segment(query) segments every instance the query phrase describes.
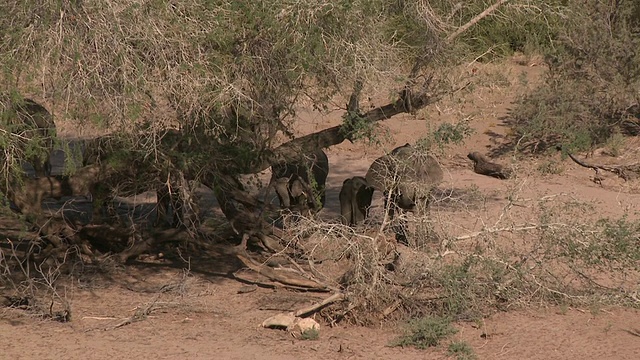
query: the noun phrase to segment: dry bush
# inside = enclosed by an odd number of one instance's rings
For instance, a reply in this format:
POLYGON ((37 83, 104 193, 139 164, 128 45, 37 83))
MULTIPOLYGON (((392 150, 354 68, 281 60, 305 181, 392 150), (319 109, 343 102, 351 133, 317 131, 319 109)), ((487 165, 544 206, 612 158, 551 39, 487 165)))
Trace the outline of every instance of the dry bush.
POLYGON ((350 86, 356 78, 374 82, 380 78, 389 79, 404 65, 397 60, 398 50, 383 35, 386 4, 366 1, 339 5, 323 2, 296 3, 276 2, 268 5, 258 2, 194 2, 177 4, 120 0, 105 2, 68 2, 63 4, 53 1, 30 3, 11 1, 2 3, 0 20, 3 38, 8 39, 0 49, 0 59, 4 72, 2 82, 9 89, 17 88, 50 100, 59 114, 82 123, 88 121, 126 132, 148 127, 154 128, 179 125, 185 128, 204 128, 217 136, 245 138, 256 131, 271 141, 280 121, 289 122, 293 113, 292 102, 301 95, 310 96, 318 106, 346 84, 350 86))
POLYGON ((578 202, 564 194, 549 195, 535 199, 523 199, 521 193, 526 180, 519 179, 508 184, 509 195, 497 197, 476 191, 463 192, 443 189, 438 192, 429 216, 407 215, 409 246, 398 245, 389 231, 382 224, 373 222, 354 228, 303 217, 287 225, 285 232, 291 241, 283 244, 283 253, 300 262, 298 267, 334 290, 345 293, 345 302, 322 310, 321 314, 330 322, 343 320, 369 325, 397 317, 438 315, 460 320, 474 320, 500 310, 549 305, 588 307, 596 305, 640 306, 635 287, 640 277, 640 223, 630 217, 602 218, 593 204, 578 202), (486 207, 497 202, 503 205, 498 209, 486 207))
POLYGON ((512 115, 513 125, 521 142, 521 146, 527 150, 543 150, 558 143, 566 143, 568 150, 586 150, 597 144, 601 144, 618 131, 634 134, 638 133, 637 107, 640 102, 640 57, 635 50, 640 44, 638 16, 640 7, 636 1, 623 1, 607 4, 597 1, 569 2, 567 18, 559 29, 559 37, 557 47, 547 55, 546 60, 549 70, 546 83, 532 93, 522 97, 512 115))
POLYGON ((16 242, 7 239, 8 246, 0 249, 0 296, 0 303, 9 308, 25 310, 29 315, 64 322, 71 321, 72 315, 72 300, 67 291, 73 280, 69 281, 73 276, 74 268, 80 264, 77 252, 72 249, 59 258, 52 258, 45 261, 36 261, 34 255, 43 250, 38 248, 38 242, 25 240, 16 242))

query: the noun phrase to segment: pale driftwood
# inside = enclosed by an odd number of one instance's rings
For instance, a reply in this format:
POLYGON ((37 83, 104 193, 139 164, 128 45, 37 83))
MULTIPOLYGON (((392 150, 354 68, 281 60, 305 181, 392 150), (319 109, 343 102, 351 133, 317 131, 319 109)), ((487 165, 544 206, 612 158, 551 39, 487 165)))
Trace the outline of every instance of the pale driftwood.
POLYGON ((319 330, 320 326, 316 321, 310 318, 302 318, 296 317, 290 313, 288 314, 279 314, 266 319, 261 325, 262 327, 269 328, 285 328, 290 334, 296 338, 299 338, 303 334, 310 330, 319 330))
POLYGON ((312 319, 306 317, 328 305, 345 299, 345 295, 341 292, 337 292, 320 302, 298 310, 297 311, 284 314, 278 314, 263 321, 261 326, 267 328, 285 328, 295 337, 311 329, 319 330, 319 324, 312 319))
POLYGON ((343 292, 334 293, 334 294, 320 302, 305 308, 299 309, 293 314, 298 317, 308 315, 328 305, 340 301, 342 301, 346 298, 343 292))
POLYGON ((262 322, 261 326, 265 328, 287 328, 293 325, 296 319, 296 318, 293 314, 289 313, 290 314, 278 314, 273 316, 266 319, 262 322))
POLYGON ((241 262, 250 269, 268 278, 279 282, 285 285, 289 285, 307 289, 309 290, 324 291, 329 291, 326 285, 307 279, 296 273, 290 272, 286 273, 277 271, 267 266, 258 263, 245 254, 235 254, 241 262))

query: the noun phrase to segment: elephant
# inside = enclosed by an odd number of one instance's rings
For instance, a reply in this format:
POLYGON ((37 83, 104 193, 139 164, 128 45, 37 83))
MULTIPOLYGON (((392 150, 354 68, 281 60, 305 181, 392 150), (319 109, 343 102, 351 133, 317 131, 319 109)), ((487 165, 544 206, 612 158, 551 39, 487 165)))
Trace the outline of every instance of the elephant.
MULTIPOLYGON (((385 203, 390 219, 394 216, 396 208, 406 211, 415 211, 418 199, 423 200, 427 209, 432 189, 443 180, 443 172, 437 161, 433 156, 419 152, 408 143, 394 149, 390 153, 375 160, 370 166, 366 175, 366 181, 371 187, 384 193, 385 203), (386 204, 389 199, 392 204, 386 204)), ((404 235, 397 233, 396 237, 399 241, 406 242, 404 235)))
POLYGON ((342 224, 351 226, 356 225, 362 222, 367 218, 372 199, 374 188, 369 186, 365 178, 361 176, 356 176, 344 180, 339 196, 341 211, 341 220, 342 224))
POLYGON ((35 154, 31 151, 27 155, 27 161, 33 166, 36 177, 47 177, 51 175, 52 168, 50 158, 53 148, 56 135, 56 127, 52 116, 47 109, 33 100, 25 98, 21 101, 15 103, 9 113, 10 117, 7 125, 11 130, 11 132, 20 136, 22 144, 20 146, 24 149, 28 147, 27 143, 31 141, 37 141, 37 150, 35 154))
POLYGON ((198 215, 199 208, 191 194, 192 190, 192 186, 182 173, 177 173, 170 176, 171 181, 169 186, 167 183, 159 185, 156 189, 156 197, 157 201, 156 205, 157 215, 155 222, 153 224, 154 227, 168 227, 175 228, 195 226, 199 223, 198 215))
MULTIPOLYGON (((191 176, 178 171, 169 171, 165 169, 157 174, 158 178, 150 183, 143 184, 141 188, 127 186, 121 187, 119 175, 114 178, 106 179, 98 194, 92 194, 94 199, 94 210, 93 215, 95 219, 104 216, 102 213, 106 204, 106 216, 111 218, 116 217, 117 213, 111 206, 115 196, 114 187, 120 185, 118 190, 126 194, 134 194, 141 190, 145 191, 155 188, 156 194, 156 217, 150 225, 157 228, 176 228, 197 226, 199 221, 198 216, 199 210, 195 200, 191 195, 192 188, 188 180, 191 176)), ((82 152, 82 165, 86 166, 94 164, 108 163, 111 156, 117 155, 118 150, 124 148, 119 138, 106 136, 82 140, 79 145, 82 152)), ((167 129, 162 133, 158 134, 163 142, 177 142, 182 135, 181 131, 174 129, 167 129)), ((185 151, 182 149, 171 148, 176 151, 185 151)), ((133 176, 131 173, 123 176, 133 176)))
POLYGON ((302 163, 292 163, 276 164, 272 166, 272 175, 269 187, 275 187, 276 192, 280 202, 281 208, 294 209, 303 209, 307 208, 318 212, 325 204, 326 200, 325 189, 325 185, 329 170, 329 164, 327 156, 323 150, 318 149, 302 163))

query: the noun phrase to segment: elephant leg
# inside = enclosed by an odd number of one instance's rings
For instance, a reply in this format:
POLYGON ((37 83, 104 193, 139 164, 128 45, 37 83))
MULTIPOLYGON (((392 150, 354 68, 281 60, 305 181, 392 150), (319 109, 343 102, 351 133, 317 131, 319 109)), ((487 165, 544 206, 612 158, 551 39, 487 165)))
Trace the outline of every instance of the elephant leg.
POLYGON ((352 225, 353 212, 351 203, 348 199, 345 203, 346 204, 341 204, 341 223, 348 226, 352 225))
POLYGON ((301 206, 306 207, 308 202, 308 195, 306 188, 303 183, 301 179, 295 179, 290 182, 289 187, 289 192, 291 207, 299 207, 301 206))
POLYGON ((44 168, 45 176, 47 177, 51 176, 52 170, 52 165, 50 161, 50 157, 48 156, 47 156, 44 163, 44 168))
POLYGON ((289 193, 289 178, 279 178, 274 181, 274 187, 280 203, 281 208, 291 208, 291 201, 289 193))
POLYGON ((177 188, 172 186, 170 189, 166 184, 156 190, 157 203, 156 210, 157 215, 154 223, 154 227, 170 227, 177 228, 183 223, 182 210, 182 201, 177 188))
POLYGON ((404 217, 400 217, 397 221, 397 223, 393 226, 394 234, 395 232, 395 237, 397 242, 407 246, 409 246, 407 234, 407 221, 404 217))
MULTIPOLYGON (((385 206, 387 209, 390 222, 394 218, 396 211, 401 211, 401 208, 397 205, 401 198, 401 195, 397 193, 397 189, 390 194, 386 193, 385 196, 385 206)), ((406 219, 402 217, 394 221, 391 226, 392 230, 395 234, 396 241, 404 245, 408 245, 408 241, 406 231, 406 219)))
POLYGON ((167 219, 168 212, 171 205, 170 193, 169 189, 165 184, 162 187, 156 190, 157 203, 156 208, 156 219, 154 223, 154 227, 160 227, 168 224, 167 219))
POLYGON ((175 228, 183 227, 192 228, 197 228, 199 225, 199 216, 198 218, 199 209, 193 198, 191 196, 191 187, 177 189, 179 191, 172 197, 171 202, 173 213, 173 219, 172 226, 175 228))
POLYGON ((37 178, 47 177, 50 176, 50 170, 51 166, 48 160, 49 159, 45 160, 38 159, 40 158, 36 158, 31 161, 32 166, 34 170, 35 176, 37 178))
POLYGON ((371 203, 374 189, 367 186, 361 186, 358 190, 355 195, 356 210, 358 215, 356 221, 359 222, 364 222, 368 216, 369 210, 371 203))
POLYGON ((306 207, 311 210, 315 211, 319 211, 322 206, 318 202, 317 196, 318 192, 314 191, 314 187, 305 181, 301 178, 298 178, 296 181, 299 188, 305 196, 306 207))
POLYGON ((184 215, 187 211, 183 197, 179 192, 175 193, 170 196, 171 211, 172 209, 171 216, 170 226, 174 228, 177 228, 186 224, 187 216, 184 215))
POLYGON ((341 216, 340 219, 342 224, 347 225, 351 225, 352 221, 353 211, 353 182, 352 178, 347 178, 343 183, 339 196, 341 216))
POLYGON ((387 212, 389 220, 393 219, 395 215, 397 204, 397 199, 398 197, 395 191, 390 192, 386 191, 384 193, 384 206, 387 212))

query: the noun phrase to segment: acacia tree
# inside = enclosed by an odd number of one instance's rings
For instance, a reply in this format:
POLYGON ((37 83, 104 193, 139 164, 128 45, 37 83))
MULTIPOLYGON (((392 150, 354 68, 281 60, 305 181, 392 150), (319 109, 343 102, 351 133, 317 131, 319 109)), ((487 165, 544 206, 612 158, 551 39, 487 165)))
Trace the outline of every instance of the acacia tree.
MULTIPOLYGON (((97 184, 123 179, 137 192, 155 188, 169 179, 199 180, 213 189, 225 215, 239 232, 262 236, 265 232, 251 211, 262 204, 245 193, 237 175, 257 173, 275 163, 300 160, 302 154, 357 138, 362 128, 395 115, 424 107, 445 92, 440 79, 427 70, 445 50, 447 26, 425 1, 353 0, 337 2, 311 1, 198 1, 186 2, 117 0, 60 2, 46 0, 35 2, 7 1, 0 5, 0 59, 3 88, 14 95, 27 94, 43 101, 52 109, 57 120, 79 125, 90 123, 111 134, 106 143, 110 160, 80 168, 73 176, 55 179, 55 186, 47 186, 53 179, 27 180, 8 170, 2 174, 7 178, 5 192, 21 208, 36 211, 43 197, 95 192, 97 184), (322 110, 336 99, 345 103, 345 123, 295 140, 291 132, 296 106, 303 100, 322 110), (397 92, 391 102, 363 114, 357 103, 361 93, 384 81, 396 83, 397 92), (20 184, 27 182, 28 191, 18 191, 20 184)), ((41 216, 38 223, 52 224, 41 216)))

